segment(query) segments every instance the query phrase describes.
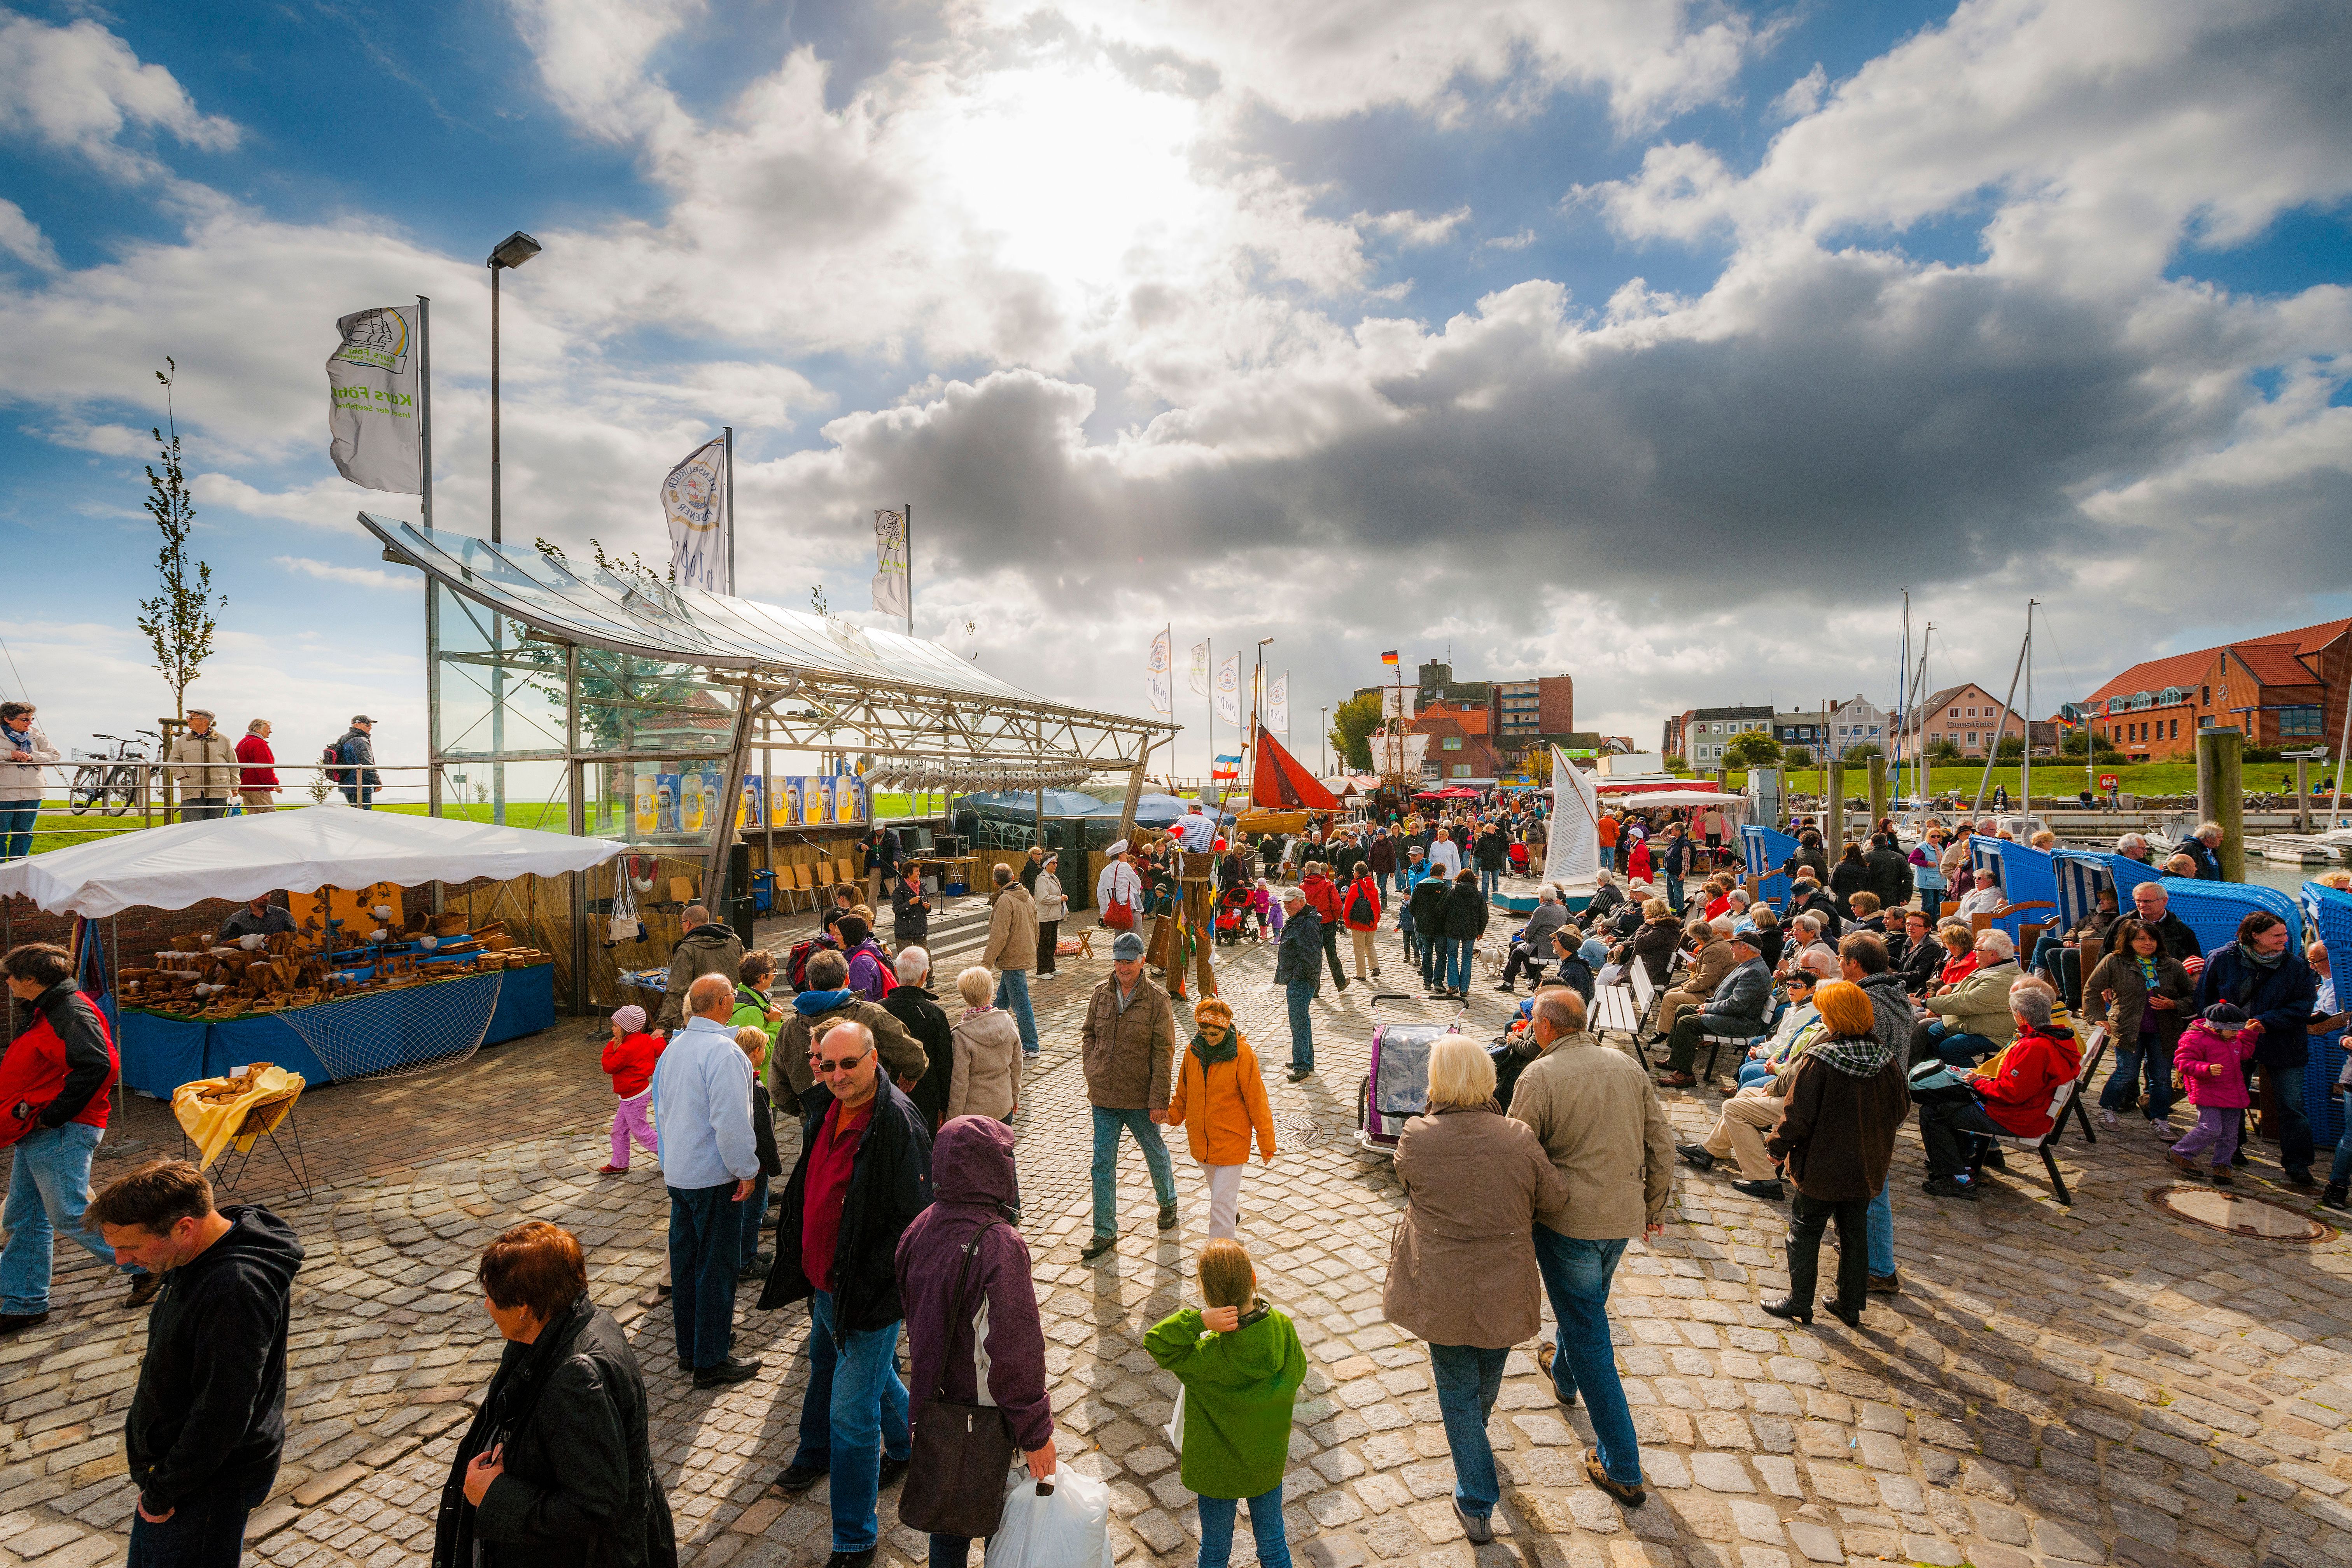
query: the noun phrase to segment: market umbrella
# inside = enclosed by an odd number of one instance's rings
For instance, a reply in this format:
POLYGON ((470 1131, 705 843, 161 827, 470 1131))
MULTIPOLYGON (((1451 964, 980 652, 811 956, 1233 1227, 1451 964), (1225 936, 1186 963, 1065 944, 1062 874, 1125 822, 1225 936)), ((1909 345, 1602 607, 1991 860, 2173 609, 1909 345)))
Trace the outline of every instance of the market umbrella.
POLYGON ((480 823, 340 806, 317 806, 134 830, 0 866, 0 896, 21 894, 48 912, 102 918, 139 906, 178 910, 207 899, 244 901, 277 889, 310 893, 324 886, 359 888, 381 881, 402 886, 584 870, 625 852, 625 844, 480 823))

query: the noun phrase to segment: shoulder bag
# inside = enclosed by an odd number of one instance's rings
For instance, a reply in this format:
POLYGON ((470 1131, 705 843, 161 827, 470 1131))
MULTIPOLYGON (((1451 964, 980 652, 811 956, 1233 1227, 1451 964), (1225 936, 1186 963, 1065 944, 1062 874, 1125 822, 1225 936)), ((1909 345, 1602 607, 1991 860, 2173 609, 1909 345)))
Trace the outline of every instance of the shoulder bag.
POLYGON ((973 1233, 965 1245, 957 1284, 948 1302, 940 1381, 912 1427, 909 1468, 901 1494, 898 1517, 909 1528, 933 1534, 982 1538, 995 1535, 1003 1513, 1006 1477, 1014 1460, 1014 1442, 1000 1408, 992 1405, 952 1402, 945 1398, 945 1374, 958 1324, 969 1321, 968 1296, 974 1262, 982 1238, 1001 1223, 992 1221, 973 1233))

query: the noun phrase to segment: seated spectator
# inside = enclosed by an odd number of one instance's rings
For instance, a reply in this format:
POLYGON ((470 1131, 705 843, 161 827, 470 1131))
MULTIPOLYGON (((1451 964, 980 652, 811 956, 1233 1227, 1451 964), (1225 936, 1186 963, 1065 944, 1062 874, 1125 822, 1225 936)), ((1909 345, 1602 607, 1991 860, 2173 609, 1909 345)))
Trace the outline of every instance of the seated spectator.
POLYGON ((1853 918, 1849 923, 1848 931, 1865 931, 1883 937, 1886 934, 1880 898, 1874 893, 1864 889, 1850 895, 1849 905, 1853 918))
MULTIPOLYGON (((2053 1023, 2054 993, 2044 983, 2018 975, 2009 988, 2008 1006, 2014 1047, 2003 1050, 1994 1062, 1957 1086, 1935 1090, 1916 1090, 1929 1173, 1923 1189, 1933 1196, 1971 1199, 1977 1196, 1992 1137, 2037 1138, 2050 1131, 2050 1110, 2057 1090, 2079 1070, 2081 1051, 2072 1029, 2053 1023)), ((1979 978, 1989 976, 1992 970, 1979 970, 1979 978)))
POLYGON ((1916 910, 1906 911, 1902 932, 1890 935, 1889 945, 1895 969, 1913 998, 1922 997, 1937 980, 1948 956, 1932 935, 1931 917, 1925 911, 1916 910))
POLYGON ((1958 914, 1964 921, 1979 913, 1999 916, 2007 910, 2008 904, 2000 886, 1999 870, 1989 865, 1978 872, 1970 891, 1959 900, 1958 914))
MULTIPOLYGON (((1972 1066, 2009 1044, 2014 1037, 2010 992, 2021 973, 2016 963, 2013 943, 2006 932, 1989 927, 1975 938, 1976 966, 1963 981, 1929 999, 1930 1016, 1920 1022, 1914 1032, 1909 1058, 1913 1065, 1937 1055, 1956 1067, 1972 1066)), ((2051 1015, 2046 1005, 2039 1015, 2045 1023, 2051 1015)))
POLYGON ((1758 934, 1759 949, 1768 965, 1777 969, 1786 944, 1786 932, 1781 929, 1778 916, 1768 903, 1757 902, 1750 907, 1750 928, 1758 934))
POLYGON ((1965 922, 1951 921, 1939 926, 1937 932, 1938 944, 1948 956, 1938 974, 1933 994, 1958 984, 1976 969, 1979 962, 1972 933, 1965 922))
POLYGON ((1763 1032, 1770 1003, 1771 977, 1761 960, 1754 932, 1724 932, 1735 964, 1707 998, 1704 1008, 1682 1015, 1669 1035, 1668 1069, 1658 1080, 1662 1087, 1686 1088, 1698 1082, 1692 1070, 1697 1048, 1706 1036, 1748 1037, 1763 1032))

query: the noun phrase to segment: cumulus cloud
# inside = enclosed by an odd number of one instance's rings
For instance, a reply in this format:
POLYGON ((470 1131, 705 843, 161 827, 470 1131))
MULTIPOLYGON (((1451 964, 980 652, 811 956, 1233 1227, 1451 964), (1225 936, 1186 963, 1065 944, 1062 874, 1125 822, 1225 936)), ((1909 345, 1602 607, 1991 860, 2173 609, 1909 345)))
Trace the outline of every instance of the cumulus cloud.
POLYGON ((47 148, 76 155, 115 180, 143 179, 161 173, 162 165, 143 149, 125 142, 126 132, 163 132, 187 147, 217 153, 236 145, 240 132, 233 121, 200 111, 168 68, 142 62, 125 42, 90 19, 57 26, 0 10, 0 135, 28 140, 47 148))
POLYGON ((280 555, 273 558, 273 563, 290 572, 313 579, 367 588, 393 589, 415 585, 414 574, 399 575, 376 568, 342 566, 310 558, 280 555))

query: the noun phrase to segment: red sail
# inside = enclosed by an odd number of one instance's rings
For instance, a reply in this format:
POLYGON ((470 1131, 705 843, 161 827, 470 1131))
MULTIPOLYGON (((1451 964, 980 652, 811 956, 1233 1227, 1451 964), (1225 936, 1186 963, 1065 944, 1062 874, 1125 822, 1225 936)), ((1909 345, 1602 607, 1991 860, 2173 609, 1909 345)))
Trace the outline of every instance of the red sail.
POLYGON ((1256 732, 1250 804, 1255 808, 1276 810, 1338 811, 1339 804, 1336 797, 1261 726, 1256 732))

